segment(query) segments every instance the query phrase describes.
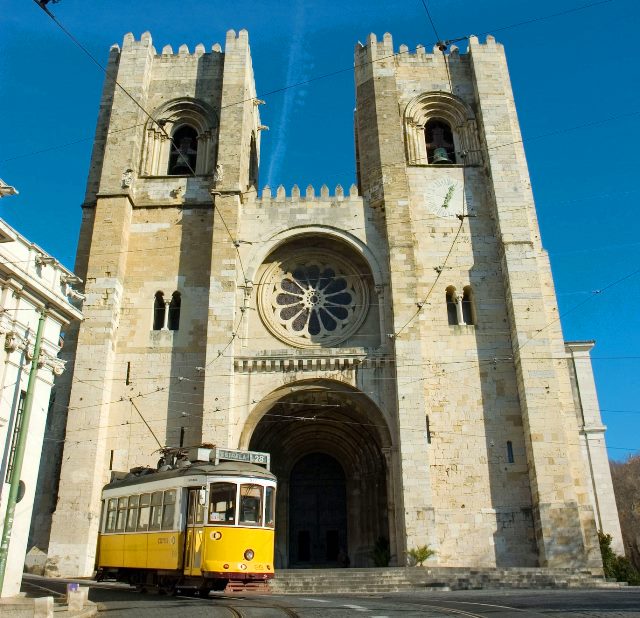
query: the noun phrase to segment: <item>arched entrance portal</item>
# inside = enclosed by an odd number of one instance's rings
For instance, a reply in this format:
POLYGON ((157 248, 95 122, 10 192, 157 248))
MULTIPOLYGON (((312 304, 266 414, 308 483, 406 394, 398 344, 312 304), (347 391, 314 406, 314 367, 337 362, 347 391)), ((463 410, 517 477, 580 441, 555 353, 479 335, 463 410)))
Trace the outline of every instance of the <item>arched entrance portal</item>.
POLYGON ((320 453, 313 453, 303 457, 294 466, 291 473, 289 503, 290 512, 289 553, 289 566, 346 566, 346 552, 348 545, 345 475, 341 465, 331 456, 320 453))
POLYGON ((291 383, 268 396, 256 409, 246 428, 243 443, 253 449, 271 453, 272 470, 278 478, 276 541, 276 566, 280 568, 307 566, 312 567, 335 567, 349 559, 351 566, 374 566, 371 554, 377 540, 382 537, 394 543, 390 537, 388 496, 392 495, 386 457, 391 444, 387 423, 377 406, 362 392, 340 383, 326 380, 291 383))

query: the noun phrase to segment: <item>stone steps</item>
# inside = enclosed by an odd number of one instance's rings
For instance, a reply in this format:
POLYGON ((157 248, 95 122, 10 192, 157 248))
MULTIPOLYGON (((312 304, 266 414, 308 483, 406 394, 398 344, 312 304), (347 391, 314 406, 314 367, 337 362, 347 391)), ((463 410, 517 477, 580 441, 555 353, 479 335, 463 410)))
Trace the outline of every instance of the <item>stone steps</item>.
POLYGON ((510 588, 617 588, 620 584, 605 581, 603 577, 595 576, 589 571, 575 571, 533 568, 469 569, 453 567, 394 567, 388 568, 353 569, 298 569, 278 570, 270 586, 272 592, 280 594, 311 593, 378 593, 414 590, 456 590, 510 588))

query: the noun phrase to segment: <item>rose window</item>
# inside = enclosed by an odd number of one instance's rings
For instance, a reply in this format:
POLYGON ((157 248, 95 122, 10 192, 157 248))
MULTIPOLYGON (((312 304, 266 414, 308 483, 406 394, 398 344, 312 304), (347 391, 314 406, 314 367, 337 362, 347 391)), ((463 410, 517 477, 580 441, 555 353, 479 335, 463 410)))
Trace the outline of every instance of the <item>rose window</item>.
POLYGON ((319 345, 332 345, 347 338, 358 328, 365 316, 367 303, 367 288, 363 281, 364 277, 342 258, 323 251, 322 255, 308 254, 273 264, 263 275, 260 296, 260 310, 264 321, 276 336, 297 346, 308 347, 319 345))

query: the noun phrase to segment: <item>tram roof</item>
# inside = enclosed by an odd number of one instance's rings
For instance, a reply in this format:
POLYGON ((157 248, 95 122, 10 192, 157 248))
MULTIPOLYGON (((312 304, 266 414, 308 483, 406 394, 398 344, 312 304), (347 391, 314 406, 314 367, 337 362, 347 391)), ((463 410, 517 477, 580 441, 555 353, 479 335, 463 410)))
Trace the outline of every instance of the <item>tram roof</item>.
POLYGON ((224 462, 217 465, 204 462, 197 462, 188 466, 176 468, 164 471, 149 470, 151 472, 139 474, 129 473, 125 478, 112 481, 104 486, 103 490, 143 484, 164 480, 175 479, 194 475, 255 478, 276 481, 275 475, 259 465, 241 462, 224 462))

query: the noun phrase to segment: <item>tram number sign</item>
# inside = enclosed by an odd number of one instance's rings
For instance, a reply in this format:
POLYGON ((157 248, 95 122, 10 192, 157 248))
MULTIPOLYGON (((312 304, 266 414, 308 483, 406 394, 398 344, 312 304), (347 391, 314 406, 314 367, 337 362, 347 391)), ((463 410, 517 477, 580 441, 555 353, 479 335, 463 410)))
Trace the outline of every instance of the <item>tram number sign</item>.
POLYGON ((216 455, 218 460, 227 460, 251 463, 269 466, 269 454, 251 451, 247 451, 226 449, 217 449, 216 455))

